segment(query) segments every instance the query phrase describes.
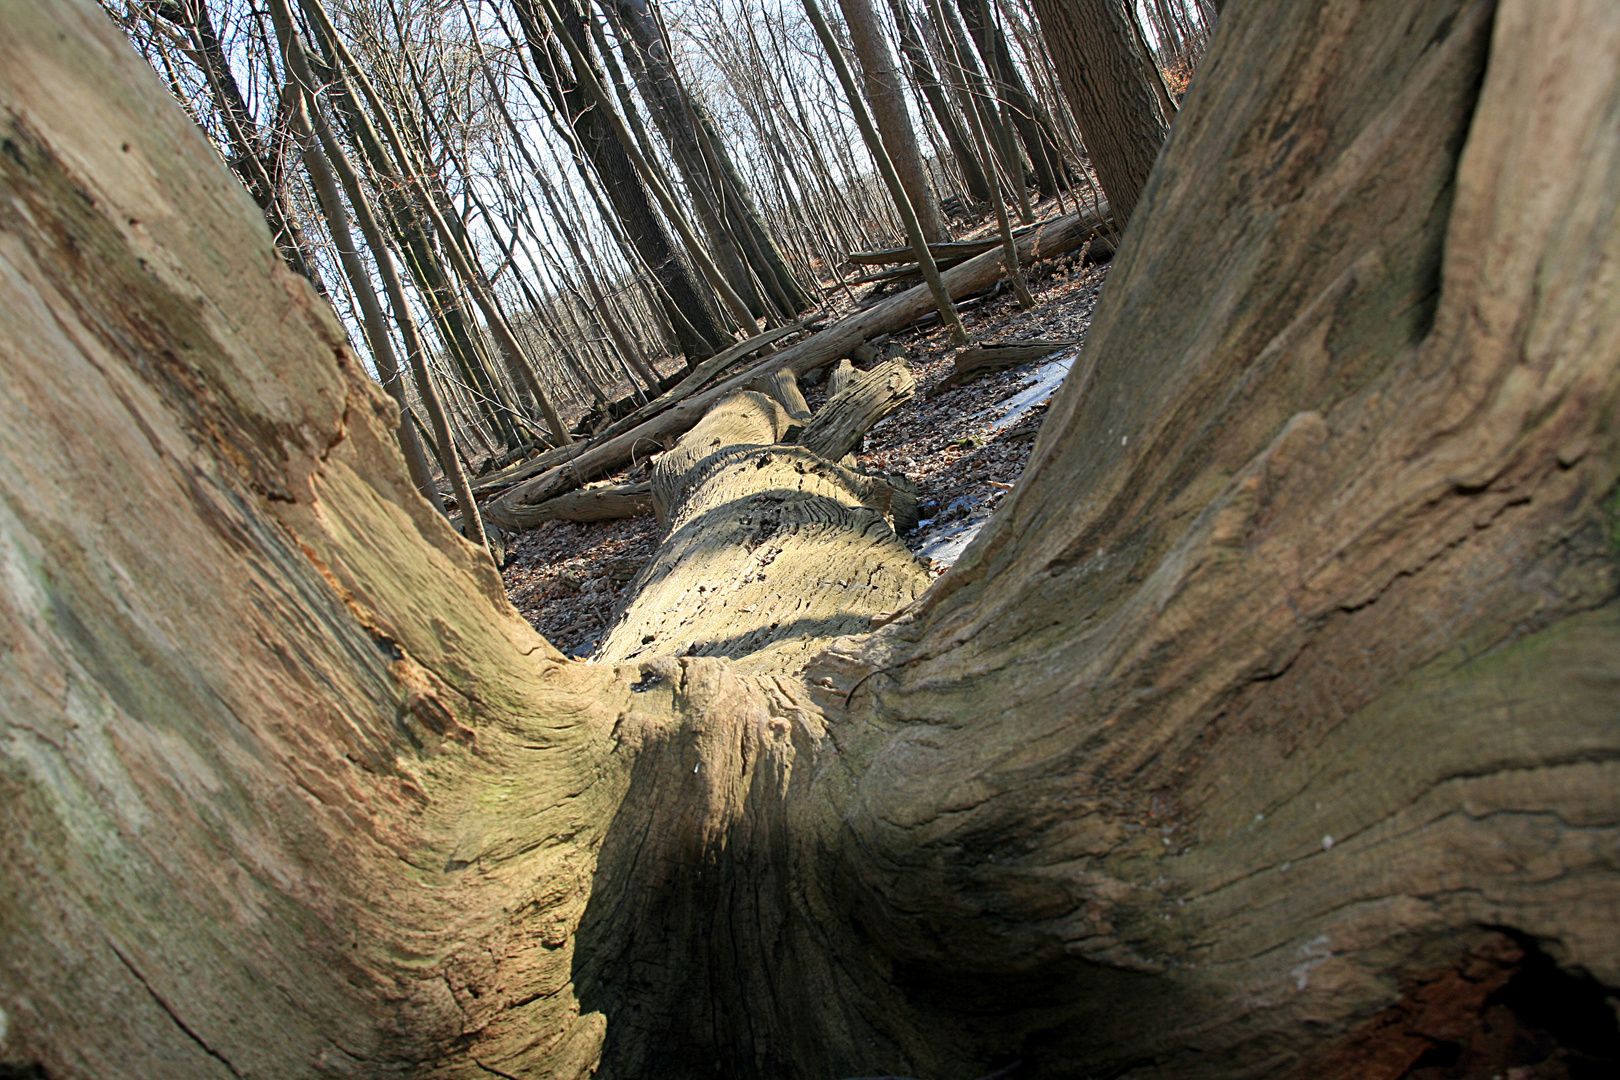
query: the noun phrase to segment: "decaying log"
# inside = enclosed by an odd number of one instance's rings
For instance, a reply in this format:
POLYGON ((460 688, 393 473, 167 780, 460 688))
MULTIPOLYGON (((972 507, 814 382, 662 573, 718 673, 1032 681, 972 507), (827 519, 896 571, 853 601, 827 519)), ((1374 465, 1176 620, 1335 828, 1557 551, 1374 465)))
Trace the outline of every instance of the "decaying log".
MULTIPOLYGON (((845 285, 852 286, 893 282, 921 276, 920 264, 912 262, 899 265, 889 269, 865 274, 845 281, 845 285)), ((966 259, 959 258, 942 260, 938 265, 943 270, 960 264, 966 259)))
MULTIPOLYGON (((929 252, 942 267, 945 262, 958 262, 999 249, 1001 244, 999 236, 982 239, 948 242, 928 245, 929 252)), ((853 265, 892 265, 914 262, 916 252, 909 246, 850 253, 847 261, 853 265)), ((1016 239, 1051 222, 1044 222, 1021 227, 1013 232, 1016 239)), ((1104 223, 1100 219, 1092 218, 1090 223, 1101 232, 1104 223)))
POLYGON ((651 483, 643 483, 578 489, 537 505, 520 507, 516 513, 519 528, 530 528, 548 520, 564 520, 582 522, 623 519, 636 516, 652 509, 651 483))
POLYGON ((811 452, 831 460, 838 460, 856 448, 865 432, 874 424, 895 410, 915 393, 915 380, 904 363, 897 360, 887 362, 854 378, 846 388, 829 399, 819 412, 807 424, 799 440, 811 452))
MULTIPOLYGON (((677 402, 636 426, 617 433, 614 429, 633 420, 635 414, 606 431, 603 438, 565 465, 547 470, 487 504, 485 517, 515 529, 515 507, 544 501, 628 461, 638 447, 657 446, 691 428, 716 402, 742 389, 760 375, 786 365, 799 375, 848 355, 859 343, 907 325, 934 306, 927 287, 918 286, 849 316, 789 348, 764 359, 729 379, 677 402)), ((1079 247, 1094 236, 1094 229, 1078 212, 1058 219, 1018 240, 1019 259, 1024 262, 1054 257, 1079 247)), ((952 296, 965 296, 992 284, 1002 273, 1002 254, 998 248, 943 273, 942 277, 952 296)))
POLYGON ((651 487, 653 508, 661 524, 669 524, 671 508, 679 502, 693 479, 697 463, 721 447, 740 445, 768 445, 785 442, 801 429, 774 398, 754 391, 745 391, 723 400, 682 438, 676 446, 661 457, 655 467, 651 487))
POLYGON ((961 350, 957 353, 952 373, 929 391, 927 396, 931 398, 972 380, 1042 358, 1062 349, 1074 346, 1078 342, 1071 340, 1032 340, 1025 342, 1002 344, 986 344, 961 350))
MULTIPOLYGON (((734 657, 745 671, 795 670, 839 635, 866 631, 875 618, 901 609, 925 589, 931 577, 896 535, 916 525, 916 487, 902 476, 869 476, 822 458, 806 447, 782 444, 798 426, 772 397, 747 390, 722 401, 658 461, 652 483, 654 507, 669 531, 658 550, 630 585, 626 607, 598 650, 597 658, 617 662, 663 654, 734 657)), ((883 413, 853 404, 875 395, 854 395, 834 409, 841 438, 883 413)), ((896 372, 870 372, 866 382, 881 388, 907 374, 899 364, 896 372)))
POLYGON ((561 465, 583 453, 589 444, 580 441, 565 446, 547 450, 533 458, 487 475, 472 485, 472 494, 477 497, 506 489, 546 470, 561 465))
MULTIPOLYGON (((805 331, 814 314, 794 324, 775 328, 737 343, 698 364, 678 383, 660 395, 604 428, 591 442, 578 442, 548 451, 529 461, 508 468, 485 478, 473 488, 475 497, 496 493, 553 468, 559 468, 583 454, 591 447, 632 429, 696 392, 741 359, 795 333, 805 331)), ((518 528, 519 515, 513 514, 506 527, 518 528)))
MULTIPOLYGON (((988 240, 960 241, 929 245, 929 250, 938 263, 953 259, 959 261, 985 253, 999 247, 999 237, 988 240)), ((914 262, 915 251, 908 247, 849 253, 847 261, 852 265, 865 266, 885 266, 914 262)))
MULTIPOLYGON (((898 262, 887 269, 869 272, 845 281, 845 285, 850 286, 891 283, 921 276, 921 266, 916 262, 898 262)), ((976 241, 942 246, 949 248, 961 247, 965 253, 959 254, 946 254, 938 258, 937 263, 941 271, 959 265, 970 257, 1000 248, 1000 240, 992 242, 976 241)), ((1113 242, 1100 233, 1092 239, 1088 254, 1088 262, 1101 262, 1111 258, 1114 253, 1113 242)), ((887 254, 883 253, 862 253, 869 255, 887 254)))
POLYGON ((848 387, 854 376, 854 366, 847 357, 839 361, 832 369, 828 376, 827 401, 831 400, 848 387))
POLYGON ((802 423, 810 419, 811 411, 798 384, 798 380, 790 368, 782 368, 755 381, 752 388, 771 397, 781 404, 791 418, 802 423))

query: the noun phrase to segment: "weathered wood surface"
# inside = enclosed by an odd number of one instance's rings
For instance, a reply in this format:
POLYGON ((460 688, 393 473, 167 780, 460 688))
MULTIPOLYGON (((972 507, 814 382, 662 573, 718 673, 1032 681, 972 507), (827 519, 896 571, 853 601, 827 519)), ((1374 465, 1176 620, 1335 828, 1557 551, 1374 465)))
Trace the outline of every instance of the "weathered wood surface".
POLYGON ((858 375, 846 387, 830 398, 805 427, 798 441, 813 453, 836 462, 856 448, 865 432, 874 424, 897 409, 915 394, 916 382, 903 360, 892 360, 858 375))
POLYGON ((661 456, 654 468, 652 484, 652 500, 659 522, 667 527, 672 509, 680 504, 688 488, 695 480, 697 464, 722 447, 737 445, 769 445, 781 442, 799 426, 772 397, 753 391, 743 391, 721 401, 670 450, 661 456))
POLYGON ((1025 342, 981 345, 959 350, 955 357, 953 371, 927 392, 930 398, 977 378, 1036 360, 1077 344, 1074 340, 1032 340, 1025 342))
MULTIPOLYGON (((784 366, 800 375, 846 355, 854 348, 868 339, 908 324, 933 306, 927 287, 918 286, 841 320, 805 340, 764 359, 722 383, 692 395, 631 428, 601 440, 564 465, 545 471, 486 504, 485 517, 514 528, 516 506, 541 502, 625 463, 638 448, 656 447, 688 430, 719 400, 742 389, 760 375, 784 366)), ((1052 258, 1083 245, 1093 233, 1080 214, 1071 214, 1019 239, 1020 260, 1030 262, 1040 258, 1052 258)), ((994 282, 1001 274, 1002 254, 996 249, 943 273, 944 283, 953 296, 970 294, 994 282)))
MULTIPOLYGON (((662 655, 732 657, 741 670, 765 672, 795 671, 837 637, 867 630, 875 617, 899 610, 919 596, 931 577, 895 534, 916 524, 916 487, 902 477, 869 476, 831 462, 808 447, 781 444, 798 426, 772 397, 745 391, 722 401, 658 461, 652 484, 656 509, 667 533, 653 557, 630 584, 627 606, 597 649, 596 659, 616 663, 662 655)), ((881 417, 865 396, 833 405, 842 434, 881 417)), ((884 365, 898 370, 869 373, 879 389, 909 376, 901 365, 884 365)))
POLYGON ((801 423, 810 420, 811 411, 799 386, 797 378, 791 369, 782 368, 755 381, 753 388, 774 398, 786 411, 791 418, 801 423))
MULTIPOLYGON (((848 357, 839 360, 829 373, 827 379, 827 401, 831 400, 848 387, 855 374, 854 368, 848 357)), ((825 408, 826 400, 821 407, 825 408)))

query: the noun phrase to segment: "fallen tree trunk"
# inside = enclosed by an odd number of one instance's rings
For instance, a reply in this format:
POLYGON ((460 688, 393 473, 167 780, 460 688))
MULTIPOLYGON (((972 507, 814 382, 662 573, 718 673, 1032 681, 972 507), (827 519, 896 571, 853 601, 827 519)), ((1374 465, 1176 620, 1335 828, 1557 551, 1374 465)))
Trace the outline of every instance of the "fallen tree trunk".
MULTIPOLYGON (((658 462, 652 484, 654 506, 668 532, 657 551, 629 586, 632 600, 598 648, 595 658, 616 664, 658 655, 732 657, 743 671, 796 671, 839 636, 861 632, 920 597, 932 577, 895 534, 916 522, 916 488, 903 478, 870 476, 839 465, 806 446, 785 445, 799 427, 772 397, 745 391, 719 403, 658 462)), ((817 414, 843 416, 834 427, 840 438, 854 438, 884 413, 852 394, 817 414)), ((899 364, 898 373, 874 372, 868 381, 882 388, 906 372, 899 364)))
MULTIPOLYGON (((717 386, 692 395, 630 429, 597 442, 564 465, 547 470, 487 504, 484 516, 506 527, 516 528, 518 507, 544 501, 622 464, 640 447, 654 448, 690 429, 718 401, 742 389, 759 376, 786 366, 798 376, 842 357, 867 339, 903 327, 934 306, 927 287, 918 286, 837 322, 809 338, 760 361, 717 386)), ((1053 257, 1082 246, 1095 232, 1080 214, 1071 214, 1025 236, 1017 242, 1021 263, 1053 257)), ((944 284, 953 296, 966 295, 992 284, 1002 273, 1002 254, 998 248, 943 273, 944 284)))
MULTIPOLYGON (((997 249, 1001 243, 999 237, 990 240, 956 241, 929 245, 929 250, 937 262, 949 260, 961 261, 997 249)), ((849 263, 856 265, 887 265, 914 262, 916 252, 909 247, 849 253, 847 258, 849 263)))
MULTIPOLYGON (((949 260, 959 261, 999 249, 1002 239, 998 236, 984 239, 946 242, 927 245, 936 261, 949 260)), ((850 253, 847 258, 849 263, 856 265, 884 265, 904 263, 914 261, 916 253, 912 247, 900 247, 850 253)), ((1046 226, 1052 222, 1041 222, 1022 226, 1014 230, 1015 239, 1046 226)), ((1091 218, 1091 223, 1099 232, 1100 238, 1103 225, 1101 219, 1091 218)))
POLYGON ((588 522, 629 518, 652 511, 651 483, 644 483, 580 489, 536 505, 522 507, 517 515, 520 523, 516 528, 531 528, 547 520, 565 520, 577 522, 588 522))
MULTIPOLYGON (((587 451, 591 446, 634 428, 697 391, 743 357, 768 347, 783 338, 802 331, 812 318, 808 317, 796 323, 772 329, 735 344, 696 365, 682 380, 658 397, 611 424, 590 441, 579 441, 544 452, 533 459, 484 478, 472 487, 474 496, 482 496, 502 491, 550 469, 562 467, 587 451)), ((521 528, 515 524, 508 524, 507 528, 521 528)))
MULTIPOLYGON (((901 258, 889 258, 890 252, 859 253, 867 258, 868 262, 875 265, 891 265, 890 269, 867 273, 847 280, 843 283, 848 286, 890 283, 921 276, 921 266, 914 261, 908 262, 901 258)), ((960 265, 970 258, 1001 249, 1001 241, 997 239, 992 241, 974 241, 956 242, 938 246, 946 249, 936 259, 941 271, 960 265)), ((1114 253, 1114 243, 1099 230, 1092 238, 1088 250, 1091 262, 1107 261, 1114 253)), ((1029 227, 1019 233, 1026 234, 1029 227)), ((894 249, 907 251, 911 249, 894 249)))
POLYGON ((477 497, 504 490, 526 479, 571 460, 585 450, 589 444, 580 441, 564 446, 546 450, 527 461, 521 462, 485 476, 472 485, 472 494, 477 497))
POLYGON ((765 331, 727 348, 699 363, 679 382, 657 398, 617 421, 597 438, 610 438, 635 426, 702 389, 747 355, 767 348, 786 337, 802 332, 817 317, 813 313, 793 323, 765 331))

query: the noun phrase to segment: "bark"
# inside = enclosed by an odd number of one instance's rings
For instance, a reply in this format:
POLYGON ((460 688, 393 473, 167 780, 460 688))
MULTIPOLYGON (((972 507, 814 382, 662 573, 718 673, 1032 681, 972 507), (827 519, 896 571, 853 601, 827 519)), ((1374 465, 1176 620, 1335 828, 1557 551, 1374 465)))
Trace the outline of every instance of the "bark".
POLYGON ((1163 88, 1156 66, 1143 45, 1132 14, 1121 0, 1034 0, 1045 39, 1079 129, 1119 227, 1122 231, 1133 213, 1168 131, 1168 122, 1158 97, 1163 88))
MULTIPOLYGON (((1049 130, 1049 124, 1027 88, 1014 62, 1005 36, 997 22, 987 16, 985 4, 994 0, 960 0, 958 7, 991 76, 997 87, 997 96, 1004 102, 1008 123, 1016 132, 1035 170, 1037 187, 1050 196, 1067 186, 1063 159, 1049 130)), ((1016 169, 1017 160, 1008 163, 1016 169)))
POLYGON ((956 159, 969 195, 978 202, 987 202, 994 197, 994 189, 962 123, 951 109, 942 83, 935 73, 907 6, 907 0, 889 0, 889 7, 896 21, 901 51, 905 56, 913 78, 927 102, 956 159))
POLYGON ((904 83, 870 0, 837 0, 862 74, 861 87, 874 124, 928 243, 939 243, 949 238, 936 193, 928 177, 906 103, 904 83))
MULTIPOLYGON (((633 665, 567 662, 506 603, 489 562, 412 492, 391 435, 392 406, 363 373, 327 306, 273 249, 257 208, 115 30, 88 4, 0 0, 0 1064, 53 1077, 1392 1076, 1533 962, 1562 980, 1557 1006, 1612 1032, 1605 998, 1620 983, 1620 609, 1613 500, 1620 475, 1620 12, 1597 0, 1231 5, 1020 485, 960 562, 875 633, 840 637, 815 657, 776 592, 906 593, 900 552, 864 561, 885 541, 857 480, 776 437, 766 398, 738 458, 684 476, 655 567, 781 605, 771 658, 641 655, 633 665), (726 531, 719 577, 670 555, 726 531), (821 545, 801 542, 833 516, 849 526, 821 545)), ((649 567, 623 616, 666 621, 666 645, 761 629, 720 619, 689 637, 649 567)))

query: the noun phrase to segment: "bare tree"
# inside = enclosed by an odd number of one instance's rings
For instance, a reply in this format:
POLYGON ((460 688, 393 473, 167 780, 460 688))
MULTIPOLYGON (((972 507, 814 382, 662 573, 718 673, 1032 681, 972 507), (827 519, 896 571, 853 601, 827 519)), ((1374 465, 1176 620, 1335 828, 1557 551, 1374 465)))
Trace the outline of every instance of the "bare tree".
POLYGON ((853 49, 858 59, 862 79, 861 86, 876 129, 928 242, 935 243, 949 239, 936 194, 929 180, 905 100, 904 85, 888 43, 870 0, 838 0, 853 49))

